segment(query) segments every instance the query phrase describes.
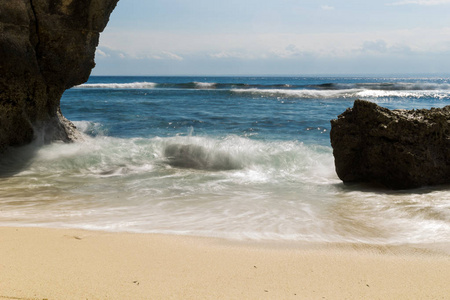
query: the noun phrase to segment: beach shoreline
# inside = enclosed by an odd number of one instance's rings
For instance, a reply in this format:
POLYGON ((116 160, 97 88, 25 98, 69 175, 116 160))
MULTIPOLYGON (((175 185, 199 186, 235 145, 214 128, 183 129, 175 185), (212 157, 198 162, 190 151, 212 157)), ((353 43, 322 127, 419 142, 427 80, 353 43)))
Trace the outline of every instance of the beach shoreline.
POLYGON ((212 238, 153 234, 99 232, 74 229, 56 229, 20 227, 0 227, 0 299, 446 299, 450 293, 450 287, 447 280, 450 276, 450 256, 447 245, 440 244, 436 247, 408 246, 383 246, 356 244, 310 244, 234 241, 212 238))

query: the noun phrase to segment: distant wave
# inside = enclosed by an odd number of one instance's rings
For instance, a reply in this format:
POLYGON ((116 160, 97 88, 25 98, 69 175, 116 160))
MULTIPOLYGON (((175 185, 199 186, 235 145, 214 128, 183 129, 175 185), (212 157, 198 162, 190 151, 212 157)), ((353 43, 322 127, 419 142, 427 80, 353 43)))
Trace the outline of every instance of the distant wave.
POLYGON ((298 85, 292 84, 259 84, 237 83, 198 82, 163 83, 147 82, 120 83, 88 83, 76 86, 76 88, 119 89, 144 89, 161 88, 184 89, 217 89, 230 90, 243 89, 251 91, 255 89, 269 91, 275 90, 298 91, 312 90, 321 91, 337 91, 345 93, 349 90, 364 90, 387 91, 450 91, 450 83, 416 82, 397 82, 393 83, 387 82, 344 83, 330 83, 298 85))
POLYGON ((288 89, 302 86, 295 86, 284 84, 267 85, 259 84, 233 83, 200 82, 171 83, 138 82, 134 82, 132 83, 88 83, 76 86, 75 88, 84 89, 92 88, 93 89, 150 89, 154 88, 181 89, 218 89, 227 90, 237 88, 258 88, 262 89, 273 88, 288 89))
POLYGON ((194 82, 194 85, 199 88, 214 88, 216 84, 217 83, 203 82, 194 82))
POLYGON ((432 90, 450 90, 450 84, 446 83, 415 82, 397 82, 393 83, 387 82, 378 82, 374 83, 368 82, 366 83, 346 83, 332 84, 329 87, 327 84, 316 86, 319 87, 326 88, 330 87, 334 89, 348 89, 354 88, 372 90, 395 91, 409 91, 432 90))
POLYGON ((134 82, 132 83, 102 83, 84 84, 76 86, 75 88, 85 88, 100 89, 149 89, 153 88, 158 84, 151 82, 134 82))
POLYGON ((358 92, 363 90, 350 89, 346 90, 314 90, 310 89, 294 90, 272 89, 233 89, 232 92, 237 93, 245 94, 258 95, 272 97, 279 97, 302 98, 308 99, 319 98, 344 98, 353 97, 358 92))
POLYGON ((357 92, 356 97, 363 98, 385 98, 389 97, 402 98, 414 98, 418 99, 423 98, 435 98, 441 100, 445 100, 450 99, 450 91, 442 90, 427 90, 419 91, 421 90, 413 91, 407 91, 409 90, 401 91, 395 91, 377 90, 379 91, 371 90, 366 90, 357 92))
POLYGON ((379 98, 394 97, 402 98, 406 97, 411 98, 425 98, 429 97, 441 99, 450 99, 450 91, 441 90, 421 91, 415 91, 377 90, 358 89, 326 90, 301 89, 295 90, 269 89, 234 89, 230 91, 235 93, 248 94, 255 96, 259 95, 263 97, 282 97, 306 99, 312 99, 353 98, 379 98))

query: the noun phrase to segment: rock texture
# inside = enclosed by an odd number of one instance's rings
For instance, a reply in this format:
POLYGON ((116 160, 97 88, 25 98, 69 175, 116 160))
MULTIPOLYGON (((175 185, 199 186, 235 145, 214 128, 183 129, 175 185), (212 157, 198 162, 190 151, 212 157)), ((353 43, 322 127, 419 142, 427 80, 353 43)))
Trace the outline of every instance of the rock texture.
POLYGON ((47 142, 53 140, 72 141, 76 136, 76 128, 62 116, 59 105, 61 96, 66 89, 87 81, 94 64, 95 51, 99 38, 99 34, 105 27, 118 0, 0 0, 0 152, 9 146, 17 146, 25 144, 38 137, 47 142))
POLYGON ((356 100, 353 108, 349 108, 335 120, 331 121, 332 128, 330 134, 335 160, 336 171, 340 179, 346 182, 376 182, 395 189, 414 188, 427 185, 450 184, 450 107, 414 110, 390 110, 367 101, 356 100))

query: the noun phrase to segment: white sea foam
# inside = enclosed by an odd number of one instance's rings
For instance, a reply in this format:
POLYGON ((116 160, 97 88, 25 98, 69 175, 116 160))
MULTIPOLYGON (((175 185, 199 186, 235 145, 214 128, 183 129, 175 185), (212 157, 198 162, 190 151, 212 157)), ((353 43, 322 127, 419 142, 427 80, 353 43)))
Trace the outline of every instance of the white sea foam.
POLYGON ((238 93, 256 95, 274 97, 281 97, 304 98, 306 99, 323 98, 327 99, 332 98, 350 98, 354 97, 359 92, 364 91, 361 89, 353 89, 331 90, 302 89, 297 90, 281 89, 260 89, 252 88, 250 89, 232 89, 231 92, 238 93))
POLYGON ((416 81, 418 82, 376 82, 354 83, 339 83, 332 86, 342 89, 344 88, 347 89, 355 88, 362 89, 374 90, 393 91, 416 91, 425 90, 429 91, 436 90, 450 90, 450 86, 447 82, 443 83, 429 82, 422 82, 416 81))
POLYGON ((326 90, 304 89, 295 90, 275 89, 232 89, 233 93, 249 94, 254 96, 269 97, 283 97, 305 99, 325 99, 340 98, 345 99, 368 98, 388 98, 392 97, 401 98, 425 98, 450 99, 450 90, 416 90, 412 91, 404 90, 381 90, 359 89, 348 89, 326 90))
POLYGON ((158 83, 148 82, 135 82, 131 83, 98 83, 88 84, 88 83, 77 86, 73 88, 82 88, 103 89, 151 89, 156 87, 158 83))
POLYGON ((355 94, 355 97, 364 98, 387 98, 391 97, 402 98, 414 98, 418 99, 423 98, 434 98, 442 100, 445 99, 450 99, 450 91, 441 90, 407 91, 409 90, 401 91, 369 90, 365 90, 359 92, 355 94))
POLYGON ((216 85, 216 83, 204 82, 194 82, 195 86, 200 89, 210 89, 215 87, 216 85))
POLYGON ((347 187, 341 184, 334 171, 333 157, 329 147, 305 145, 297 141, 257 141, 231 135, 224 138, 189 136, 123 139, 99 136, 86 139, 83 143, 47 145, 34 151, 27 167, 13 176, 0 180, 0 189, 2 196, 0 224, 9 225, 68 227, 115 231, 151 232, 200 235, 244 239, 379 243, 384 244, 445 242, 450 239, 450 197, 446 189, 426 189, 410 192, 393 192, 347 187), (176 153, 181 160, 179 144, 193 150, 193 156, 209 161, 212 165, 225 166, 231 161, 233 167, 205 168, 195 164, 178 166, 170 162, 170 156, 176 153), (172 146, 178 151, 166 153, 172 146))

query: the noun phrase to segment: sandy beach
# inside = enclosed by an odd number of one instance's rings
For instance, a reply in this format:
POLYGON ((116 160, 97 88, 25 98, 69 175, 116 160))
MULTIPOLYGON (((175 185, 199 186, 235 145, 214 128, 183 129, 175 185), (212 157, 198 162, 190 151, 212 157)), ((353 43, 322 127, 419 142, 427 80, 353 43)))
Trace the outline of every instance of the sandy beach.
POLYGON ((0 299, 449 299, 450 255, 441 249, 352 245, 303 245, 276 243, 239 242, 207 238, 147 234, 111 233, 78 230, 4 227, 0 229, 0 299))

